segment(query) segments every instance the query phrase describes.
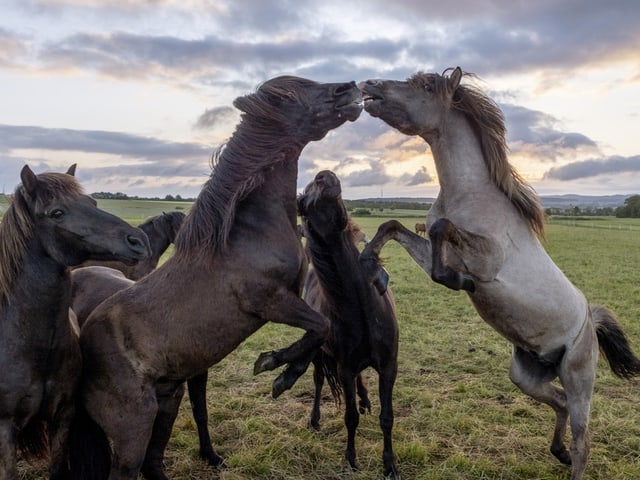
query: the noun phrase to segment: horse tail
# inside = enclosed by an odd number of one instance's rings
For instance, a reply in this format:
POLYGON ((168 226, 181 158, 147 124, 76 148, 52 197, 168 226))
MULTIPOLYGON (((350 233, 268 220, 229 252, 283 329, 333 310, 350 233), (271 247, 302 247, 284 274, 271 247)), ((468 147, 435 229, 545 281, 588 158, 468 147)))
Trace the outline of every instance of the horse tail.
POLYGON ((613 313, 605 307, 598 305, 589 305, 593 323, 595 327, 600 350, 606 359, 613 373, 621 378, 629 379, 640 374, 640 360, 632 351, 627 338, 618 322, 616 320, 613 313))
POLYGON ((322 350, 320 350, 322 370, 329 386, 334 399, 337 404, 341 404, 342 394, 342 387, 338 379, 337 366, 337 362, 333 356, 322 350))
POLYGON ((17 439, 17 448, 24 457, 28 459, 41 459, 49 456, 49 445, 46 422, 40 418, 35 418, 28 423, 19 433, 17 439))
POLYGON ((98 480, 107 479, 110 473, 111 461, 111 452, 109 443, 106 435, 99 425, 91 418, 83 405, 77 404, 74 419, 72 423, 69 438, 69 480, 83 480, 87 479, 98 480))

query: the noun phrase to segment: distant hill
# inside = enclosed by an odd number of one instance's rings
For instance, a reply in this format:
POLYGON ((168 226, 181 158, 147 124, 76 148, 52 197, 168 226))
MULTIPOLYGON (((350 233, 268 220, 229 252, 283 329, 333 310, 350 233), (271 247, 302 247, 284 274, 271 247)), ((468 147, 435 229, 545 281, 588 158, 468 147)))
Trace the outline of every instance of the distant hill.
MULTIPOLYGON (((624 205, 625 200, 633 194, 621 195, 612 195, 596 196, 572 194, 565 194, 563 195, 552 195, 540 197, 544 208, 567 208, 578 207, 583 208, 587 207, 600 208, 610 207, 614 208, 624 205)), ((384 198, 371 198, 361 199, 362 201, 380 203, 414 203, 431 204, 435 201, 435 197, 386 197, 384 198)))

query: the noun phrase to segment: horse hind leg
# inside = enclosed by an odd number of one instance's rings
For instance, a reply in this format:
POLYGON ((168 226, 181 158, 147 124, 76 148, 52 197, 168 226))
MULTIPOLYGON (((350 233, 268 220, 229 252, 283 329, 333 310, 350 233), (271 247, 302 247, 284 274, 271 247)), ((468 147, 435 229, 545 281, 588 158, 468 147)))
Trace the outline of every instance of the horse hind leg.
POLYGON ((147 480, 169 480, 164 472, 163 465, 164 453, 172 431, 173 425, 177 416, 179 407, 185 391, 184 382, 177 386, 173 385, 164 385, 156 387, 158 408, 153 426, 151 437, 148 443, 144 462, 140 471, 147 480))
POLYGON ((431 242, 432 250, 432 254, 431 277, 434 281, 454 290, 465 290, 471 292, 475 292, 475 283, 471 276, 455 270, 448 266, 445 262, 446 253, 445 250, 447 242, 458 246, 461 242, 461 237, 455 225, 445 218, 440 218, 433 224, 429 230, 429 238, 431 242))
POLYGON ((356 376, 356 388, 357 394, 360 399, 358 403, 359 407, 359 413, 364 415, 365 414, 371 414, 371 405, 370 400, 368 396, 368 389, 365 383, 361 372, 356 376))
POLYGON ((0 419, 0 479, 5 480, 14 480, 18 478, 17 465, 16 441, 15 434, 15 427, 11 417, 0 419))
POLYGON ((588 323, 570 350, 566 354, 560 366, 559 377, 566 391, 572 436, 571 453, 572 465, 571 480, 582 480, 585 471, 590 450, 590 443, 588 427, 592 395, 595 382, 598 354, 598 344, 592 324, 588 323))
POLYGON ((344 422, 347 429, 347 445, 345 455, 351 469, 355 471, 359 470, 356 460, 355 438, 357 429, 359 422, 359 414, 356 406, 355 391, 355 376, 350 372, 340 371, 340 378, 343 390, 345 405, 344 422))
POLYGON ((309 421, 309 425, 313 430, 320 431, 320 407, 322 391, 325 378, 323 366, 323 352, 319 351, 315 356, 313 360, 314 369, 313 373, 314 387, 314 401, 309 421))
POLYGON ((564 390, 549 383, 556 377, 555 368, 546 367, 542 364, 531 354, 517 347, 515 347, 510 368, 510 379, 521 391, 539 402, 549 405, 555 411, 556 419, 552 443, 550 448, 551 452, 561 463, 570 465, 572 460, 564 442, 569 414, 567 406, 567 397, 564 390))
POLYGON ((187 382, 189 396, 193 417, 197 427, 199 442, 199 457, 207 461, 209 465, 216 467, 224 467, 224 459, 217 454, 213 449, 208 429, 208 416, 206 400, 206 386, 209 372, 205 371, 204 373, 190 378, 187 382))
POLYGON ((379 417, 380 425, 383 435, 383 454, 384 476, 393 480, 399 479, 399 475, 396 467, 392 444, 392 430, 394 422, 393 404, 392 400, 393 394, 393 389, 397 374, 397 362, 394 360, 384 367, 379 374, 379 391, 381 406, 381 412, 379 417))

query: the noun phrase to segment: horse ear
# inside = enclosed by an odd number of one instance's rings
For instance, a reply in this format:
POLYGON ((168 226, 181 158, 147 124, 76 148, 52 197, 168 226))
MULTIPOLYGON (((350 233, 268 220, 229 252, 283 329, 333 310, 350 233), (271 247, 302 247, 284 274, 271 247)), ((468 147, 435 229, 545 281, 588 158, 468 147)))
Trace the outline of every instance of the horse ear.
POLYGON ((452 73, 449 78, 449 84, 451 92, 455 92, 455 91, 458 87, 461 81, 462 76, 462 72, 461 67, 457 66, 452 73))
POLYGON ((37 189, 37 181, 38 183, 37 177, 33 171, 32 171, 28 165, 25 165, 21 171, 21 180, 24 187, 29 196, 34 197, 37 189))
POLYGON ((67 174, 73 176, 75 176, 75 172, 76 170, 77 164, 72 164, 74 165, 71 165, 66 173, 67 174))

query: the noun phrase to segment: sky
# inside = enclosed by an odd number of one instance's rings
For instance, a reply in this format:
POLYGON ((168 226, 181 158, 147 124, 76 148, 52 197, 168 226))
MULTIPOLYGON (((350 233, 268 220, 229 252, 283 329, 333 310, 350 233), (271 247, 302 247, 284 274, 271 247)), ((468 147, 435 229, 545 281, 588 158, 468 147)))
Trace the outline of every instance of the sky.
MULTIPOLYGON (((78 164, 76 175, 87 192, 120 192, 135 197, 196 196, 211 172, 210 156, 233 132, 241 116, 231 103, 237 97, 250 93, 267 79, 287 73, 322 82, 361 81, 372 78, 404 80, 417 71, 440 73, 455 65, 478 76, 474 83, 496 101, 505 114, 511 163, 540 195, 563 194, 603 195, 640 193, 640 3, 636 0, 459 0, 455 2, 426 0, 311 1, 305 0, 1 0, 0 5, 0 189, 11 194, 20 181, 19 172, 26 163, 35 171, 65 171, 73 162, 78 164)), ((440 187, 429 147, 421 138, 404 136, 364 112, 357 121, 342 126, 305 148, 299 160, 298 187, 300 191, 321 169, 331 169, 340 177, 345 198, 392 197, 435 197, 440 187)))

